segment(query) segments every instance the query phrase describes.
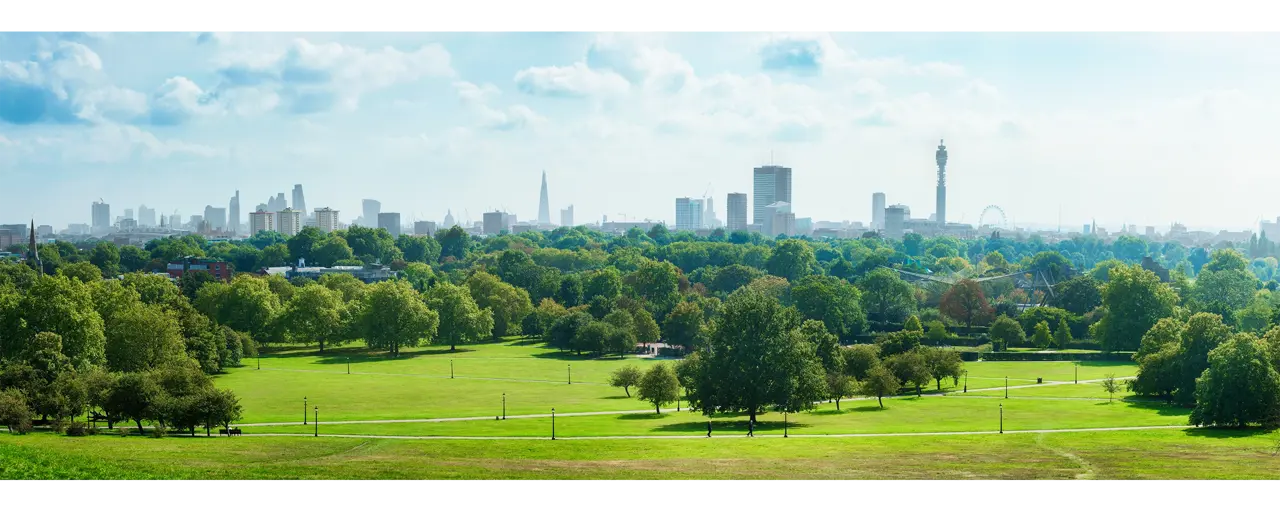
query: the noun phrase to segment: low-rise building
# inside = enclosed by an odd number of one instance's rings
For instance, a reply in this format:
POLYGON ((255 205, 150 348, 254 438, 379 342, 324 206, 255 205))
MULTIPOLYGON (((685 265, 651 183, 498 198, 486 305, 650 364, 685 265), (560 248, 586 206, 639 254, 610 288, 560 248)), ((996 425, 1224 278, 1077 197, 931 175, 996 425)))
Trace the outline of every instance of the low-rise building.
POLYGON ((187 258, 179 261, 169 262, 166 268, 166 273, 171 277, 176 279, 193 272, 202 272, 211 274, 215 277, 223 281, 230 281, 231 277, 231 270, 230 265, 226 262, 203 258, 187 258))
MULTIPOLYGON (((306 277, 317 281, 322 275, 343 273, 349 274, 365 283, 373 283, 393 279, 399 274, 384 266, 335 266, 333 267, 291 267, 284 272, 284 276, 291 280, 297 277, 306 277)), ((273 269, 268 269, 266 273, 271 274, 273 269)))

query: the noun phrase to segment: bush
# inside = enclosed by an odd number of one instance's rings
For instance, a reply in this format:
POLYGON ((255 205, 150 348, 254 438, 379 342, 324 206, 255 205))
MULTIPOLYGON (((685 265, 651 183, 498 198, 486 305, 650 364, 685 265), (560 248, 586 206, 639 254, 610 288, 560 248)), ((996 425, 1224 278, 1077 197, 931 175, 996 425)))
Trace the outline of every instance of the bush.
POLYGON ((984 361, 1126 361, 1132 361, 1133 352, 1093 353, 1049 353, 1027 352, 992 352, 981 355, 984 361))
POLYGON ((60 434, 66 433, 67 430, 70 425, 69 421, 61 418, 57 418, 50 422, 50 427, 53 432, 60 434))
POLYGON ((74 437, 79 437, 86 436, 91 434, 90 430, 85 423, 78 421, 72 421, 66 429, 66 435, 74 437))
POLYGON ((116 432, 118 436, 124 437, 129 435, 129 433, 128 429, 121 427, 116 429, 116 432))
POLYGON ((32 432, 33 426, 30 419, 22 418, 15 423, 8 426, 11 433, 19 435, 24 435, 32 432))
POLYGON ((985 343, 978 346, 976 351, 980 354, 985 354, 989 353, 993 351, 993 346, 989 343, 985 343))
POLYGON ((165 437, 167 433, 167 429, 164 425, 156 424, 151 431, 149 435, 153 438, 161 438, 165 437))

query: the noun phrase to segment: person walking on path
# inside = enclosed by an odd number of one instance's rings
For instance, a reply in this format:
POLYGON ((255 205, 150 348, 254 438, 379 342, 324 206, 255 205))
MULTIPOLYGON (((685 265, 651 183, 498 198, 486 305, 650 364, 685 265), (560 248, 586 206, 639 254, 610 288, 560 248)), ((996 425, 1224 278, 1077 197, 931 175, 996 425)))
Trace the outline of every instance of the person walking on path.
POLYGON ((753 420, 749 420, 748 428, 748 432, 747 436, 750 437, 754 437, 754 422, 753 420))
POLYGON ((710 420, 708 420, 707 427, 707 437, 709 438, 711 437, 712 429, 712 425, 710 420))

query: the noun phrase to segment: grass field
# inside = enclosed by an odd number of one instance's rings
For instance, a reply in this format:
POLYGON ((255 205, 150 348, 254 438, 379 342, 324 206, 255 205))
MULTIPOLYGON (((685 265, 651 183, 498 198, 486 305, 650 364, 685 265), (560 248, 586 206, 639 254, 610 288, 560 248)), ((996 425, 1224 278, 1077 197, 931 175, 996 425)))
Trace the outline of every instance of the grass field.
POLYGON ((216 379, 217 385, 235 390, 245 410, 241 424, 284 422, 292 424, 244 426, 245 438, 106 436, 72 438, 41 432, 25 436, 0 435, 0 478, 364 479, 449 478, 557 479, 640 478, 824 479, 1065 478, 1275 478, 1280 467, 1276 436, 1258 431, 1183 429, 998 434, 1001 404, 1005 431, 1187 425, 1187 410, 1119 393, 1111 404, 1098 383, 1071 384, 1077 373, 1081 381, 1134 375, 1134 364, 1105 362, 966 362, 969 392, 944 381, 946 395, 886 397, 884 410, 873 399, 843 400, 841 412, 826 402, 811 412, 788 415, 787 433, 802 437, 782 438, 782 414, 768 413, 758 416, 757 438, 746 438, 746 414, 712 417, 714 439, 686 439, 705 434, 707 417, 667 407, 658 415, 647 404, 605 384, 609 373, 623 364, 653 365, 654 359, 582 359, 521 341, 509 341, 463 347, 455 353, 439 346, 409 350, 396 359, 358 349, 281 351, 261 358, 216 379), (550 417, 336 424, 330 422, 473 417, 489 418, 501 414, 503 392, 507 398, 507 416, 548 414, 555 407, 557 441, 550 441, 550 417), (315 425, 301 425, 303 395, 320 413, 322 437, 310 437, 315 425), (494 437, 482 440, 341 438, 322 435, 494 437), (865 433, 877 437, 803 437, 865 433), (885 436, 936 432, 952 435, 885 436), (1011 398, 1003 399, 1006 375, 1011 398), (592 415, 564 416, 576 412, 604 412, 592 415), (644 438, 573 439, 623 436, 644 438))
POLYGON ((151 438, 102 436, 72 439, 45 433, 22 436, 0 436, 0 478, 9 479, 513 479, 1207 479, 1271 479, 1280 471, 1280 456, 1275 456, 1276 436, 1253 430, 1235 431, 1189 429, 1178 430, 880 438, 748 438, 645 440, 550 440, 417 441, 328 438, 151 438))

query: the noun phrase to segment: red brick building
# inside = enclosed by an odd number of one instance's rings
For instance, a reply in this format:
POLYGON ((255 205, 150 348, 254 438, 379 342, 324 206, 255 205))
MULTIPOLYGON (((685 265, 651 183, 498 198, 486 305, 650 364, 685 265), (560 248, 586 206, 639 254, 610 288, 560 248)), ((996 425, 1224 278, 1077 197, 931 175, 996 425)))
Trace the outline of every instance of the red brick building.
POLYGON ((189 272, 203 272, 212 274, 215 277, 223 281, 230 281, 231 277, 231 270, 228 262, 217 261, 209 259, 197 258, 191 258, 168 263, 166 270, 168 275, 176 279, 181 277, 189 272))

